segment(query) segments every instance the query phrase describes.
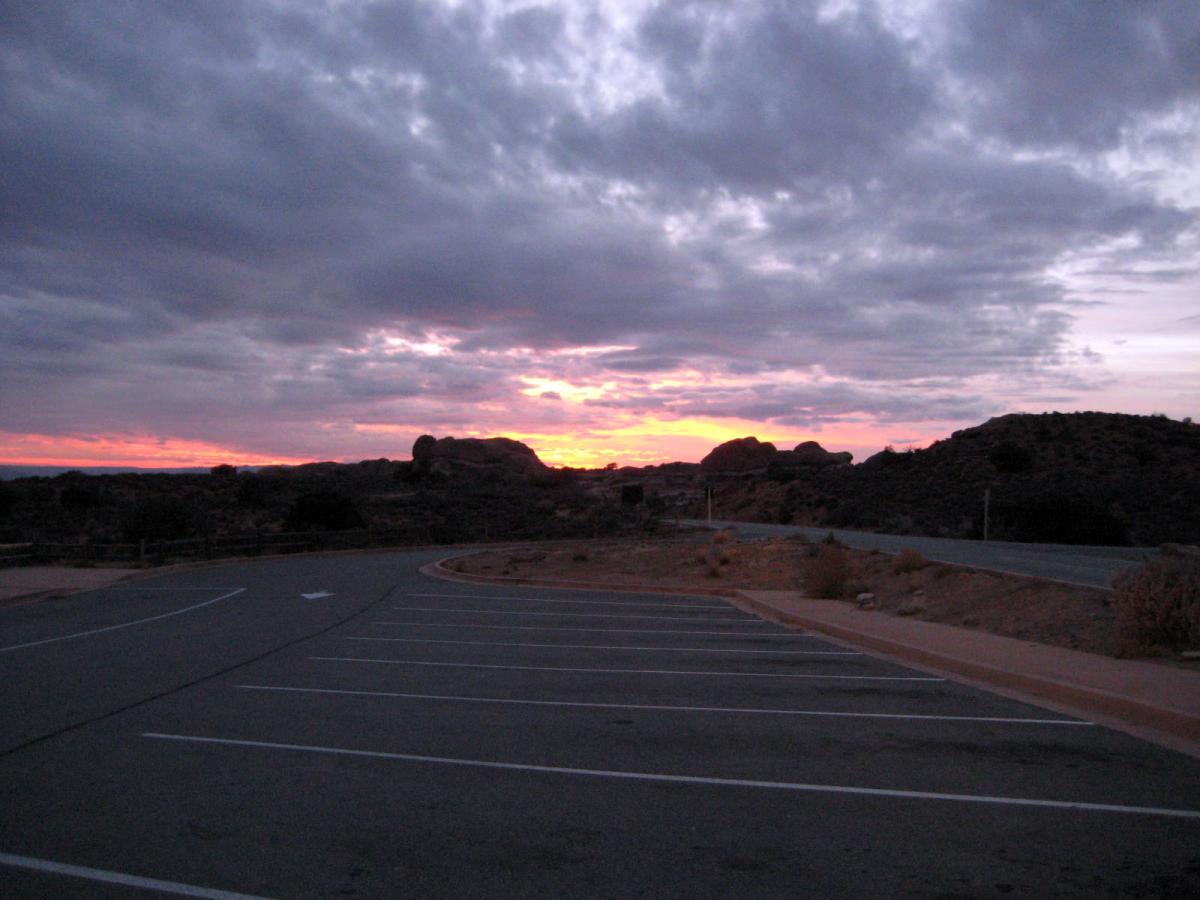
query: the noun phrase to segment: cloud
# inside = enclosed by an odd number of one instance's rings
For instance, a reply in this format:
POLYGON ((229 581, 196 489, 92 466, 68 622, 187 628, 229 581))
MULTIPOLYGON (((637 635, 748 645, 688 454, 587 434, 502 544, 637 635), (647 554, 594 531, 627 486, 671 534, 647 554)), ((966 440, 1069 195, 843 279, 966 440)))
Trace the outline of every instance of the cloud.
POLYGON ((1102 10, 1090 4, 1065 2, 1011 4, 977 0, 947 6, 951 37, 945 50, 950 70, 970 88, 969 116, 976 132, 997 134, 1017 145, 1062 145, 1087 151, 1116 146, 1125 138, 1123 133, 1141 117, 1165 112, 1179 103, 1194 107, 1200 76, 1200 11, 1194 5, 1165 2, 1108 5, 1102 10))
POLYGON ((802 426, 859 416, 882 422, 965 420, 994 410, 997 378, 1035 398, 1052 382, 1084 394, 1101 380, 1072 337, 1079 313, 1062 267, 1170 287, 1194 277, 1197 210, 1144 175, 1150 152, 1185 159, 1197 123, 1200 15, 1183 4, 930 4, 915 13, 897 4, 778 2, 528 6, 470 3, 119 5, 8 3, 0 33, 0 311, 0 428, 45 433, 127 430, 329 456, 355 453, 354 423, 401 423, 420 430, 565 428, 595 416, 720 416, 802 426), (530 372, 595 392, 580 404, 556 387, 535 398, 523 394, 530 372))

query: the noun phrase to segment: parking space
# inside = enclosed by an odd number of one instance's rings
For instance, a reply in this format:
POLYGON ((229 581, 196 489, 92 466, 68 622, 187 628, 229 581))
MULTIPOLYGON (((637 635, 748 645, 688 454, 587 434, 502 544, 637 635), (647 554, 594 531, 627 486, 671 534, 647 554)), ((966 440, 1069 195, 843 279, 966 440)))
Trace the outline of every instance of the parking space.
MULTIPOLYGON (((1195 761, 1077 719, 1002 698, 759 620, 714 598, 501 588, 446 583, 411 575, 367 611, 326 632, 107 721, 88 735, 66 735, 38 757, 9 760, 8 783, 43 784, 48 766, 58 777, 54 799, 25 786, 14 792, 11 814, 42 812, 35 835, 19 845, 26 856, 154 877, 270 896, 395 895, 400 885, 419 894, 707 896, 888 893, 892 895, 1043 893, 1189 895, 1200 879, 1200 785, 1195 761), (69 837, 81 815, 91 826, 87 843, 69 837), (93 780, 102 759, 109 776, 93 780)), ((23 868, 34 888, 52 875, 23 868)))

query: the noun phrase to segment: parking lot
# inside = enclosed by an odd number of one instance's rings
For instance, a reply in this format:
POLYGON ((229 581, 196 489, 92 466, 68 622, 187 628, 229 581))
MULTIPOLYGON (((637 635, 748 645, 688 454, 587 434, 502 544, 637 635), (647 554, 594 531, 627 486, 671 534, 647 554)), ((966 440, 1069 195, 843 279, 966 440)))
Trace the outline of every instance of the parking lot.
POLYGON ((213 567, 111 592, 105 604, 80 602, 57 617, 4 609, 5 754, 1 759, 0 880, 7 896, 126 896, 132 891, 279 896, 728 896, 939 896, 1061 895, 1066 896, 1194 896, 1200 881, 1200 763, 1100 726, 1016 702, 759 620, 716 598, 495 587, 437 581, 415 571, 430 555, 390 554, 213 567))

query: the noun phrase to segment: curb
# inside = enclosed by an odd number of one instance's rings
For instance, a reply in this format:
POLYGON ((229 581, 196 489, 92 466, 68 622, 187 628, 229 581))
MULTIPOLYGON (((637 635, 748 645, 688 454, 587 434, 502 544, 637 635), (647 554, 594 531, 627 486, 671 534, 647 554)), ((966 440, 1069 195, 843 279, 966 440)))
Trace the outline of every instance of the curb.
POLYGON ((1040 676, 1018 673, 886 638, 865 634, 850 628, 799 614, 787 612, 741 593, 738 598, 739 605, 780 624, 790 625, 820 633, 903 660, 1013 691, 1024 695, 1062 704, 1092 714, 1097 714, 1186 741, 1191 755, 1200 755, 1200 717, 1098 689, 1064 683, 1040 676))
POLYGON ((432 577, 465 583, 644 593, 708 595, 728 599, 741 608, 779 624, 818 633, 856 647, 874 651, 906 663, 965 679, 989 688, 1005 691, 1025 702, 1041 701, 1063 707, 1068 713, 1106 720, 1101 723, 1200 759, 1200 717, 1094 688, 1068 684, 1040 676, 1024 674, 873 635, 811 617, 785 611, 733 589, 676 589, 655 585, 614 585, 597 582, 549 580, 515 576, 492 576, 453 572, 442 564, 456 557, 450 556, 421 568, 421 572, 432 577))
POLYGON ((497 575, 493 576, 457 572, 446 568, 444 564, 457 556, 450 556, 419 568, 421 573, 432 577, 465 583, 524 586, 574 590, 605 591, 628 593, 646 593, 715 596, 725 599, 737 599, 741 593, 733 589, 715 588, 676 589, 646 584, 613 585, 609 583, 581 581, 539 579, 526 577, 497 575))

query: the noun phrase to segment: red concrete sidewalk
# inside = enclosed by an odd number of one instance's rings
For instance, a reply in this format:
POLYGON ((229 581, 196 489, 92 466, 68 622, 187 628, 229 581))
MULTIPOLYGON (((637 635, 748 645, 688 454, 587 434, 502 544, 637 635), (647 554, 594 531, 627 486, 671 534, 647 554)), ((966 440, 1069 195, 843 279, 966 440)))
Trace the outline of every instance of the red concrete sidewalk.
POLYGON ((1123 660, 998 636, 965 628, 897 617, 836 601, 808 599, 792 591, 742 591, 736 602, 748 610, 785 625, 801 627, 901 661, 967 679, 1038 702, 1047 703, 1074 714, 1151 740, 1200 758, 1200 671, 1134 660, 1123 660))

